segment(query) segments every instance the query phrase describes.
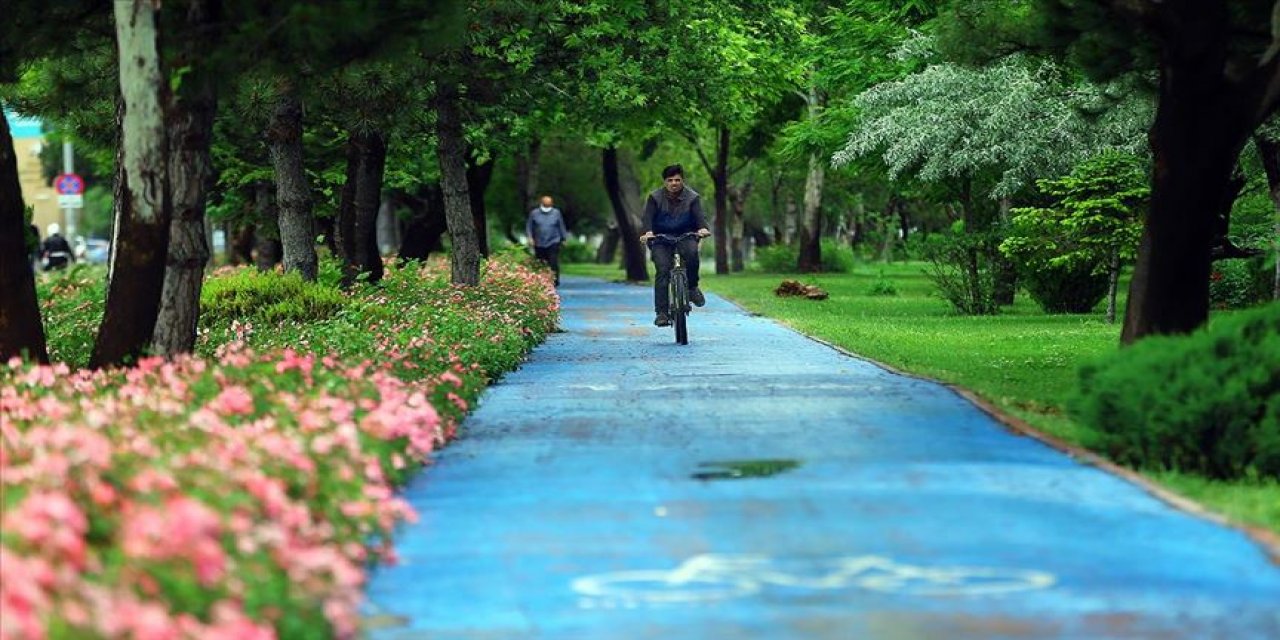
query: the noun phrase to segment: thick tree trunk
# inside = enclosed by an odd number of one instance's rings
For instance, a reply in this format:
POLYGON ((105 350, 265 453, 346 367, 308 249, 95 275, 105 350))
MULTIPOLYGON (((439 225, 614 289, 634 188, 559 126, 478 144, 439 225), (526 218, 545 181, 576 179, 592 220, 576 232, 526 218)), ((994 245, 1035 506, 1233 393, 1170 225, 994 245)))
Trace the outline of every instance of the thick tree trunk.
POLYGON ((218 2, 194 1, 187 8, 187 26, 200 35, 183 46, 183 52, 172 61, 172 68, 196 68, 187 76, 166 115, 170 143, 168 160, 170 185, 173 206, 167 266, 152 346, 154 353, 167 356, 193 352, 196 341, 201 289, 210 255, 205 215, 207 197, 206 188, 212 177, 211 143, 217 102, 213 79, 200 68, 212 35, 205 33, 205 25, 220 21, 218 2))
POLYGON ((119 59, 128 63, 118 65, 123 112, 118 114, 121 143, 118 147, 114 201, 116 221, 105 312, 89 363, 92 368, 123 364, 139 357, 151 343, 157 319, 166 272, 172 207, 168 172, 168 141, 164 112, 169 100, 169 84, 161 69, 158 50, 157 5, 146 0, 114 3, 119 59))
POLYGON ((28 225, 25 218, 25 207, 21 192, 14 146, 6 117, 0 112, 0 363, 18 355, 42 363, 48 363, 46 342, 37 297, 29 249, 26 244, 28 225))
MULTIPOLYGON (((1121 341, 1127 345, 1147 335, 1189 333, 1208 320, 1208 295, 1215 227, 1241 146, 1253 127, 1245 127, 1224 108, 1222 97, 1228 92, 1222 79, 1225 44, 1209 42, 1198 51, 1167 51, 1162 55, 1157 115, 1148 135, 1154 158, 1152 196, 1132 280, 1121 341)), ((1199 17, 1207 34, 1226 28, 1226 7, 1217 3, 1205 3, 1204 14, 1199 17)))
POLYGON ((825 174, 825 162, 815 153, 810 155, 803 203, 804 208, 800 233, 800 245, 798 255, 797 270, 803 273, 814 273, 822 270, 821 249, 822 219, 822 193, 825 174))
POLYGON ((441 239, 447 230, 443 192, 437 183, 422 186, 417 195, 402 194, 398 200, 412 212, 401 236, 401 243, 398 255, 401 260, 414 260, 425 261, 432 252, 442 251, 441 239))
POLYGON ((1215 246, 1231 196, 1233 168, 1249 135, 1276 107, 1277 59, 1269 57, 1247 72, 1227 63, 1233 46, 1231 9, 1226 2, 1176 2, 1163 9, 1157 28, 1162 31, 1157 113, 1148 135, 1154 161, 1152 195, 1130 289, 1121 343, 1129 344, 1147 335, 1187 333, 1201 326, 1208 318, 1209 279, 1215 246))
POLYGON ((637 231, 630 218, 623 199, 617 151, 617 147, 609 147, 602 150, 602 165, 605 188, 613 208, 623 250, 623 261, 627 281, 644 281, 649 279, 645 258, 644 247, 641 245, 637 231))
POLYGON ((338 253, 344 261, 344 285, 351 286, 359 274, 367 274, 369 283, 381 281, 384 270, 377 242, 377 221, 381 203, 387 148, 384 136, 379 130, 352 131, 348 138, 348 157, 347 182, 344 186, 335 225, 335 237, 338 253))
POLYGON ((486 257, 490 255, 490 250, 488 236, 488 225, 485 198, 493 173, 495 162, 493 156, 482 162, 476 162, 468 157, 466 174, 472 214, 477 236, 477 241, 481 254, 486 257))
POLYGON ((713 171, 715 214, 713 229, 715 244, 715 274, 727 274, 730 270, 728 253, 729 249, 729 215, 727 203, 728 191, 728 168, 731 134, 728 127, 721 126, 718 132, 716 163, 713 171))
POLYGON ((441 175, 441 184, 444 195, 446 219, 451 240, 452 283, 463 285, 475 285, 479 283, 481 254, 471 206, 467 179, 466 162, 467 153, 458 103, 459 99, 457 85, 447 81, 439 81, 434 101, 437 115, 437 154, 441 175))
POLYGON ((1268 139, 1260 135, 1255 135, 1254 139, 1268 182, 1269 194, 1274 206, 1275 225, 1273 240, 1273 249, 1276 261, 1273 279, 1273 300, 1280 300, 1280 143, 1268 139))
POLYGON ((315 280, 318 269, 318 260, 315 248, 315 223, 311 191, 303 163, 302 134, 303 105, 293 80, 281 78, 278 82, 278 97, 266 134, 270 157, 274 168, 277 188, 276 201, 285 272, 297 271, 305 280, 315 280))

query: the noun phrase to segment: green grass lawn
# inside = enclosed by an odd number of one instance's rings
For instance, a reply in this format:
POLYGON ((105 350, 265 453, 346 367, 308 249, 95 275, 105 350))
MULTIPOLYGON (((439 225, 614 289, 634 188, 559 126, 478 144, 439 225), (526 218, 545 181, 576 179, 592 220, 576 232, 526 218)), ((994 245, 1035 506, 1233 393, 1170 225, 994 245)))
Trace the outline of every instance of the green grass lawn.
MULTIPOLYGON (((1088 315, 1046 315, 1021 292, 1013 306, 992 317, 967 317, 954 314, 949 304, 932 295, 933 289, 920 263, 860 264, 849 274, 790 276, 749 272, 723 276, 704 274, 702 287, 732 300, 752 312, 774 318, 800 331, 901 370, 966 387, 1006 412, 1057 438, 1088 447, 1093 444, 1093 431, 1063 415, 1064 400, 1074 389, 1078 366, 1118 348, 1120 326, 1106 323, 1102 312, 1088 315), (827 301, 775 297, 772 291, 784 277, 823 287, 831 294, 827 301), (891 283, 897 295, 871 295, 874 285, 880 281, 891 283)), ((1235 520, 1260 525, 1280 533, 1280 484, 1253 481, 1217 482, 1186 474, 1162 472, 1149 474, 1154 480, 1235 520)), ((566 272, 618 281, 624 273, 610 265, 567 265, 566 272)))

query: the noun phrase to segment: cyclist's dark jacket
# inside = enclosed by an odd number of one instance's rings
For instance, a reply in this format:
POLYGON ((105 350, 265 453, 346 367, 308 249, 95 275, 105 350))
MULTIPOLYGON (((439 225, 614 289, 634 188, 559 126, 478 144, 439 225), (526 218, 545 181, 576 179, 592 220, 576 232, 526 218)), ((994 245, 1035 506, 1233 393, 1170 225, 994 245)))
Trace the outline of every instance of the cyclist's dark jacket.
POLYGON ((674 200, 668 196, 665 188, 659 188, 651 193, 646 201, 642 232, 651 231, 656 234, 676 235, 696 231, 707 226, 703 214, 699 194, 686 185, 674 200))

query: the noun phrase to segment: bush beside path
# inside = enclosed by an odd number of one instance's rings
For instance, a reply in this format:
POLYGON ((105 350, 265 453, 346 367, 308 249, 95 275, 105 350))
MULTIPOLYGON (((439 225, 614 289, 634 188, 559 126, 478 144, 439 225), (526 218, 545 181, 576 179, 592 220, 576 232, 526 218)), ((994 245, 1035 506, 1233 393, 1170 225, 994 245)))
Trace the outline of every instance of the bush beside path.
POLYGON ((395 561, 391 532, 415 514, 393 491, 449 439, 486 384, 517 364, 557 324, 558 299, 546 273, 507 261, 489 261, 479 287, 452 287, 443 264, 391 269, 382 285, 341 292, 335 269, 315 283, 245 269, 220 271, 207 282, 199 356, 167 361, 150 357, 131 368, 97 371, 75 369, 88 354, 79 338, 101 312, 100 275, 75 270, 41 283, 53 354, 71 362, 36 368, 15 360, 0 366, 0 585, 0 636, 7 638, 166 638, 219 639, 355 637, 366 569, 373 563, 395 561))

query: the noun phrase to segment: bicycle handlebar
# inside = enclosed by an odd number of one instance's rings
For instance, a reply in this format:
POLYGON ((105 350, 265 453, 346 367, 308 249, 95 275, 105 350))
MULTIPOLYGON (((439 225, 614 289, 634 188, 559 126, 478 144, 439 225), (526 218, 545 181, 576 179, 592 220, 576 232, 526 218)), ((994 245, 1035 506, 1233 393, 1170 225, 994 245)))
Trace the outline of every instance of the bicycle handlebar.
POLYGON ((701 240, 702 236, 696 232, 687 232, 679 235, 661 234, 655 234, 648 241, 649 245, 655 242, 660 242, 668 244, 673 244, 690 237, 701 240))

